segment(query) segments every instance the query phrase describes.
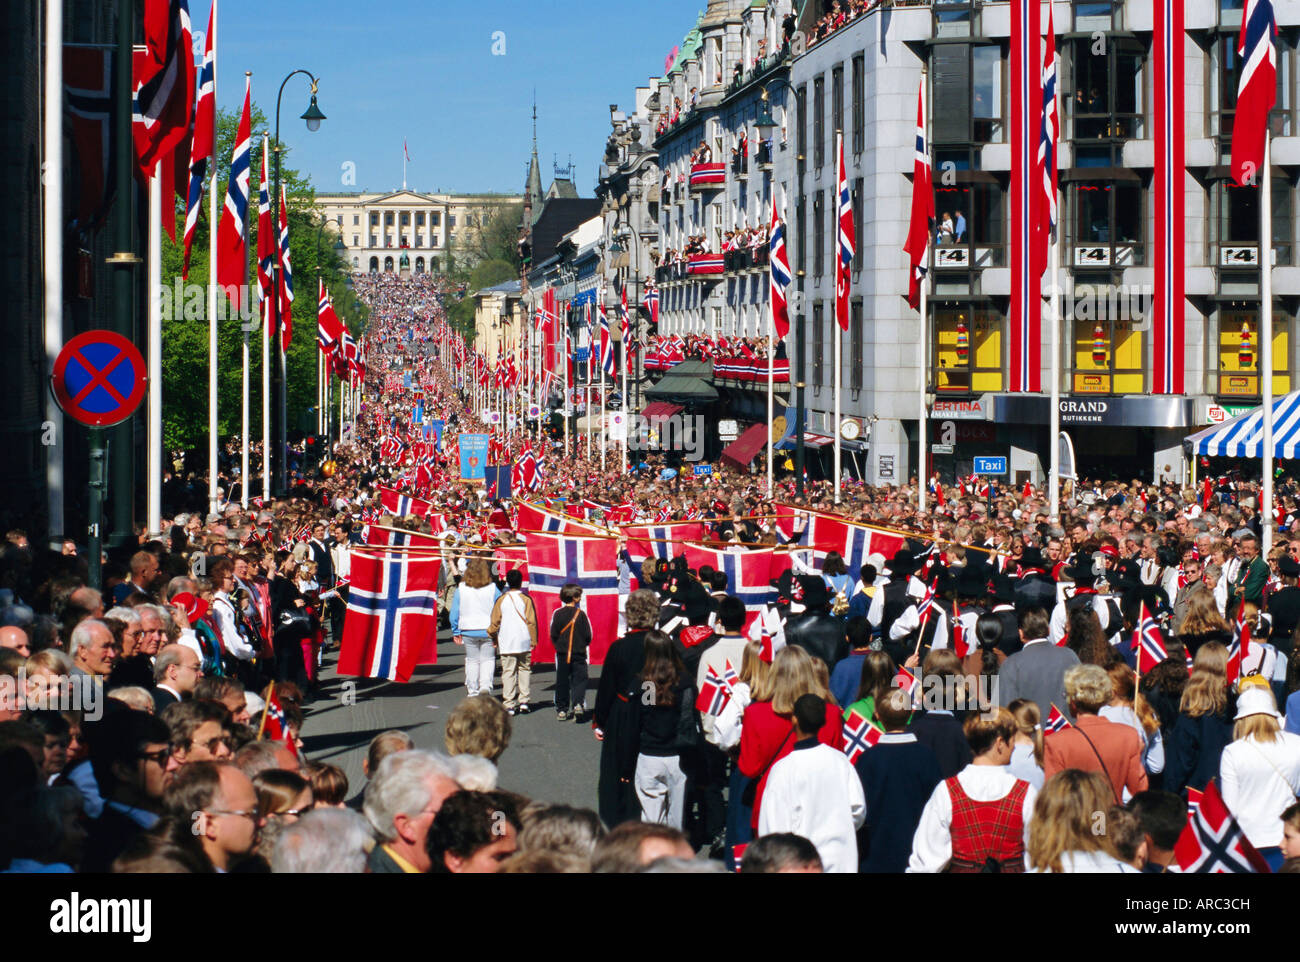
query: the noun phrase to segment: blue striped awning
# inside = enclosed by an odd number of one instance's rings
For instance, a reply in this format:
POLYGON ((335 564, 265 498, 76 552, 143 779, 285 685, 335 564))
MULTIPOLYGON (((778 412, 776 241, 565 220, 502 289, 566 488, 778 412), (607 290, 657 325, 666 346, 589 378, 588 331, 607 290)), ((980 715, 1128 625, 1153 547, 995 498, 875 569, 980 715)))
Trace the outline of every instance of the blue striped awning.
MULTIPOLYGON (((1184 443, 1192 455, 1251 458, 1260 458, 1263 448, 1263 406, 1218 425, 1213 425, 1187 438, 1184 443)), ((1296 459, 1300 450, 1300 391, 1296 391, 1275 400, 1273 404, 1273 458, 1278 459, 1296 459)))

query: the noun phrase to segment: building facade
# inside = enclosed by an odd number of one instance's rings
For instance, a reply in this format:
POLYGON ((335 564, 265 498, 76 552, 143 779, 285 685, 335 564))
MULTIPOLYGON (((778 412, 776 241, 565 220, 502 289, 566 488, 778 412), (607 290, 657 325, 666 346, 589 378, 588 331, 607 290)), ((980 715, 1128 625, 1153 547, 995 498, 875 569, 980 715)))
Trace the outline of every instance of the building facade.
POLYGON ((446 269, 449 255, 455 255, 494 211, 519 202, 519 195, 489 194, 467 195, 423 194, 409 189, 385 193, 358 193, 316 194, 316 210, 339 234, 345 248, 341 255, 354 272, 395 272, 402 269, 404 255, 413 273, 438 273, 446 269))

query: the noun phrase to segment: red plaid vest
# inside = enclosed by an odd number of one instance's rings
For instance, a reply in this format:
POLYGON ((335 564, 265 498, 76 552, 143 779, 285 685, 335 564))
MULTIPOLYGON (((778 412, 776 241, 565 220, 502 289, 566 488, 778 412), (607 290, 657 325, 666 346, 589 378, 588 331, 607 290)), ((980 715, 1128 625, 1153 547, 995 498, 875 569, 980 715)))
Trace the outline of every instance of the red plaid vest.
POLYGON ((952 856, 948 871, 952 873, 978 873, 984 870, 987 860, 994 859, 1003 873, 1024 873, 1023 819, 1022 810, 1028 783, 1018 779, 1010 792, 1000 800, 988 802, 973 801, 963 790, 956 776, 945 781, 952 803, 952 822, 951 826, 952 856))

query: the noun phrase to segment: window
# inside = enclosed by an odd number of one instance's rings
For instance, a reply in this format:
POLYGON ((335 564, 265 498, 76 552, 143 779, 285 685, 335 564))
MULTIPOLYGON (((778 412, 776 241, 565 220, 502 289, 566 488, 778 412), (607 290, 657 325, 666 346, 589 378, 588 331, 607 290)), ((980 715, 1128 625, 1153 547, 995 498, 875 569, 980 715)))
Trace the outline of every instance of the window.
POLYGON ((423 227, 425 223, 425 212, 417 212, 415 216, 416 216, 416 226, 423 227))
POLYGON ((853 131, 852 149, 854 153, 862 153, 865 146, 864 89, 865 81, 865 70, 864 57, 860 55, 853 58, 852 63, 852 97, 853 131))
POLYGON ((377 236, 372 234, 369 238, 369 247, 373 248, 378 246, 378 240, 377 236))
POLYGON ((358 226, 360 222, 360 216, 354 213, 352 221, 353 226, 358 226))
POLYGON ((400 212, 400 225, 404 227, 409 226, 410 222, 410 216, 409 212, 400 212))
POLYGON ((435 247, 439 246, 439 235, 435 234, 431 236, 431 246, 435 247))
POLYGON ((938 44, 931 53, 933 81, 930 86, 932 139, 937 144, 978 144, 1004 141, 1002 75, 1002 54, 998 45, 938 44))
POLYGON ((975 170, 980 148, 936 148, 934 155, 936 181, 935 198, 938 233, 933 253, 933 265, 939 269, 957 268, 961 269, 1005 266, 1005 208, 1007 197, 1000 184, 989 175, 975 170), (951 223, 951 234, 942 228, 951 223))
POLYGON ((1002 314, 986 306, 957 301, 942 301, 935 304, 932 320, 931 360, 935 393, 948 394, 980 393, 1003 390, 1002 363, 1002 314))
POLYGON ((972 0, 933 0, 934 36, 941 37, 970 36, 972 32, 973 6, 972 0))
POLYGON ((384 213, 384 223, 386 227, 391 227, 394 223, 394 215, 392 211, 384 213))
POLYGON ((860 391, 863 385, 864 353, 864 340, 865 336, 863 314, 863 305, 861 299, 855 299, 851 301, 850 312, 850 367, 849 386, 851 390, 860 391))
POLYGON ((821 190, 814 192, 813 199, 813 273, 815 277, 821 277, 824 271, 824 250, 825 246, 823 237, 824 229, 824 202, 821 190))
MULTIPOLYGON (((1258 299, 1251 303, 1232 303, 1218 312, 1217 389, 1214 393, 1220 396, 1259 398, 1261 394, 1259 371, 1259 314, 1258 299)), ((1273 393, 1278 397, 1289 393, 1293 387, 1289 371, 1292 317, 1275 306, 1273 317, 1273 393)))
POLYGON ((370 212, 370 225, 373 227, 379 225, 380 221, 378 212, 370 212))
POLYGON ((971 110, 973 125, 973 140, 978 143, 1000 143, 1004 138, 1002 118, 1002 55, 999 47, 992 45, 976 45, 971 48, 972 84, 972 99, 971 110))
POLYGON ((360 245, 359 241, 360 239, 359 235, 353 235, 352 240, 352 247, 359 247, 360 245))
POLYGON ((454 214, 448 216, 448 227, 453 229, 456 225, 456 217, 454 214))
POLYGON ((801 176, 806 170, 807 145, 808 141, 807 134, 807 89, 805 85, 798 88, 796 99, 796 134, 797 138, 796 147, 798 158, 798 172, 801 176))
POLYGON ((433 212, 430 216, 430 226, 435 228, 440 226, 440 220, 441 216, 440 212, 433 212))
POLYGON ((1067 196, 1069 204, 1069 240, 1072 246, 1072 259, 1067 263, 1077 268, 1141 265, 1145 262, 1143 239, 1143 193, 1140 183, 1133 181, 1082 181, 1068 185, 1067 196))
POLYGON ((1142 113, 1143 49, 1136 40, 1125 38, 1110 39, 1102 54, 1094 53, 1095 39, 1082 37, 1067 44, 1071 68, 1066 84, 1062 88, 1062 108, 1072 121, 1076 167, 1112 165, 1110 146, 1104 142, 1144 138, 1142 113))
MULTIPOLYGON (((1231 15, 1231 27, 1229 33, 1228 20, 1224 20, 1224 33, 1216 38, 1210 52, 1212 74, 1207 93, 1210 134, 1219 138, 1223 164, 1229 163, 1231 148, 1231 135, 1241 68, 1241 62, 1236 51, 1241 6, 1239 1, 1235 10, 1231 15)), ((1291 136, 1294 132, 1292 87, 1293 57, 1292 44, 1283 33, 1278 33, 1276 54, 1278 87, 1275 107, 1271 114, 1272 121, 1283 125, 1280 133, 1275 129, 1274 136, 1291 136)))
MULTIPOLYGON (((1259 186, 1238 187, 1230 181, 1218 181, 1211 186, 1210 253, 1213 265, 1226 269, 1237 267, 1255 271, 1259 264, 1259 186)), ((1276 175, 1272 178, 1272 217, 1274 261, 1280 265, 1291 263, 1291 199, 1295 186, 1288 177, 1276 175)))
POLYGON ((832 122, 832 129, 842 134, 844 130, 844 75, 843 66, 833 68, 832 74, 832 93, 831 100, 832 122))
POLYGON ((807 197, 799 197, 796 207, 796 247, 795 251, 796 257, 794 266, 796 271, 801 272, 805 271, 807 266, 806 251, 806 217, 805 208, 807 197))
POLYGON ((813 358, 811 383, 814 388, 820 388, 826 383, 825 378, 827 347, 825 342, 824 305, 823 301, 816 301, 813 307, 813 358))
POLYGON ((825 113, 824 77, 817 77, 814 81, 813 114, 813 168, 819 170, 824 163, 825 147, 824 127, 825 113))
POLYGON ((1145 390, 1145 372, 1141 318, 1149 314, 1149 303, 1131 303, 1123 287, 1104 279, 1101 283, 1084 285, 1080 276, 1076 275, 1073 310, 1072 391, 1084 394, 1142 394, 1145 390))
POLYGON ((855 243, 852 269, 856 272, 861 270, 863 262, 863 201, 864 181, 861 177, 851 183, 852 213, 855 243))

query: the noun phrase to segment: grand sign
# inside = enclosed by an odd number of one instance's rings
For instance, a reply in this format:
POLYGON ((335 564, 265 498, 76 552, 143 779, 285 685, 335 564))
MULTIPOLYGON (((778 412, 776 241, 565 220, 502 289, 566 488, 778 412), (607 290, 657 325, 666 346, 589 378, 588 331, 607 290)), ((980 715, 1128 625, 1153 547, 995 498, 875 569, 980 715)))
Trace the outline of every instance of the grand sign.
MULTIPOLYGON (((1112 398, 1062 397, 1059 402, 1061 425, 1089 425, 1119 427, 1146 427, 1185 428, 1195 424, 1193 399, 1174 396, 1142 397, 1125 396, 1112 398)), ((1050 413, 1050 398, 1042 395, 996 395, 992 397, 994 421, 1002 423, 1028 423, 1047 424, 1050 413)))

